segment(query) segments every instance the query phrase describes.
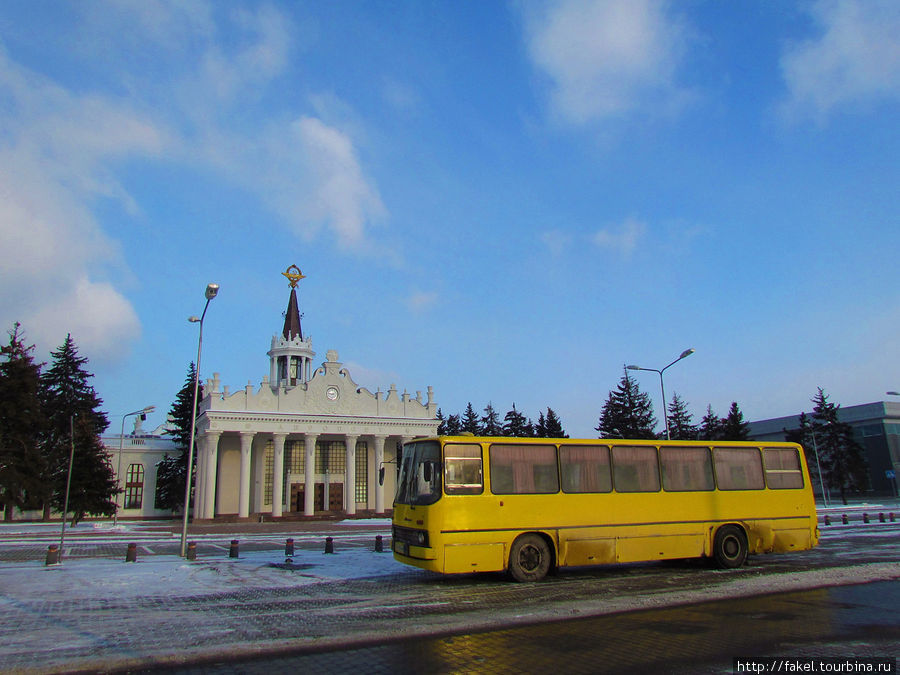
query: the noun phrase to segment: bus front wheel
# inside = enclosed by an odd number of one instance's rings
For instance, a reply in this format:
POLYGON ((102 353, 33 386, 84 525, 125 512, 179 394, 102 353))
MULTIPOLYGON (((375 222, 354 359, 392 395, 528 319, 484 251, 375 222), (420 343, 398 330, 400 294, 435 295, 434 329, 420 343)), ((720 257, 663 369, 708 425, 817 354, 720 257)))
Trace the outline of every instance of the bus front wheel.
POLYGON ((720 567, 729 569, 741 567, 746 561, 748 556, 748 544, 746 535, 742 528, 735 525, 727 525, 720 528, 716 533, 714 541, 714 556, 717 563, 720 567))
POLYGON ((513 544, 510 551, 509 572, 516 581, 524 582, 541 580, 548 573, 551 567, 551 551, 546 541, 538 535, 531 534, 520 536, 513 544))

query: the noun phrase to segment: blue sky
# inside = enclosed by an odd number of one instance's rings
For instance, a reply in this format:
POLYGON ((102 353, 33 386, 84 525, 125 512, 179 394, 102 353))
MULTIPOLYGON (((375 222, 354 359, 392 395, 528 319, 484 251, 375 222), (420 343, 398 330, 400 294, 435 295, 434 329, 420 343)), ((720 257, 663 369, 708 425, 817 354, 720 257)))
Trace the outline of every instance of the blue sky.
MULTIPOLYGON (((234 390, 268 375, 267 349, 289 299, 283 270, 296 263, 307 277, 299 287, 303 326, 321 360, 334 348, 359 385, 414 391, 433 385, 437 402, 447 414, 491 402, 502 415, 514 404, 529 417, 552 406, 572 436, 593 436, 602 404, 629 363, 660 369, 689 346, 697 352, 666 372, 667 393, 679 392, 699 421, 709 404, 722 416, 736 400, 749 420, 798 413, 821 386, 842 406, 881 400, 888 389, 900 389, 900 294, 898 282, 898 102, 900 94, 900 3, 894 2, 404 2, 38 2, 0 2, 0 323, 6 331, 20 320, 41 361, 71 332, 96 376, 94 383, 117 431, 122 414, 153 403, 159 409, 147 425, 161 423, 196 354, 197 328, 185 319, 202 311, 208 281, 222 286, 205 319, 203 377, 215 372, 234 390)), ((659 403, 657 375, 637 372, 640 384, 659 403)))

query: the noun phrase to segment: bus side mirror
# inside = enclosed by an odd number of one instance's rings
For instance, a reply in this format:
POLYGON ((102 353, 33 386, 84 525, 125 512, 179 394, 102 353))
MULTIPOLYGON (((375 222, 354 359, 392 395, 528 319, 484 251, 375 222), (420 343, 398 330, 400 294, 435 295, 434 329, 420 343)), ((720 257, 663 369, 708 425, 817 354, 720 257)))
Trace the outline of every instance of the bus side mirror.
POLYGON ((423 479, 426 483, 430 483, 432 479, 432 462, 424 462, 423 465, 423 479))
POLYGON ((379 485, 382 486, 384 485, 385 471, 385 467, 382 465, 379 469, 378 477, 379 485))

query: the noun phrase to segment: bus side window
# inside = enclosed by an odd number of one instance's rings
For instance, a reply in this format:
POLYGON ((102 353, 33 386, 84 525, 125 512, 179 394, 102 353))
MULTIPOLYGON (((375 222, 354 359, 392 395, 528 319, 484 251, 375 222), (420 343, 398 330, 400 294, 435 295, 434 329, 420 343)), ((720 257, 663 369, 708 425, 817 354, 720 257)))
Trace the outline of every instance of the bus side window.
POLYGON ((445 473, 444 488, 446 494, 481 494, 483 490, 482 447, 477 444, 465 444, 451 443, 444 446, 444 469, 445 473))
POLYGON ((660 479, 656 448, 644 446, 613 446, 612 451, 613 477, 615 490, 619 492, 656 492, 660 490, 660 479))
POLYGON ((576 446, 560 445, 560 462, 562 485, 563 491, 567 493, 606 493, 612 491, 612 482, 610 472, 609 448, 605 445, 589 446, 576 446))
POLYGON ((491 491, 496 494, 545 494, 559 492, 559 481, 556 446, 552 445, 512 444, 492 444, 489 449, 489 456, 491 476, 491 491))
POLYGON ((760 452, 755 448, 717 447, 713 449, 716 478, 719 490, 760 490, 765 487, 760 452))
POLYGON ((796 448, 764 448, 763 452, 764 456, 766 476, 766 483, 770 489, 790 489, 803 488, 803 478, 799 456, 796 448))

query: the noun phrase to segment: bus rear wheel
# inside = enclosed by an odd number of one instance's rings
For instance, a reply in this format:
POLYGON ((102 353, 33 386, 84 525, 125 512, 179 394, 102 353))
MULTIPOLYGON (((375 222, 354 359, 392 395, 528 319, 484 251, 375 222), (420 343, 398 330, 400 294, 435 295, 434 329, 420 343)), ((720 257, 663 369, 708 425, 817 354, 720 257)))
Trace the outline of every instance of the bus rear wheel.
POLYGON ((537 581, 545 577, 551 568, 552 556, 549 546, 543 538, 537 535, 530 534, 518 537, 511 547, 509 563, 509 572, 514 579, 521 582, 537 581))
POLYGON ((738 568, 746 562, 748 555, 748 546, 746 534, 738 525, 725 525, 717 530, 714 541, 714 556, 717 563, 720 567, 728 569, 738 568))

